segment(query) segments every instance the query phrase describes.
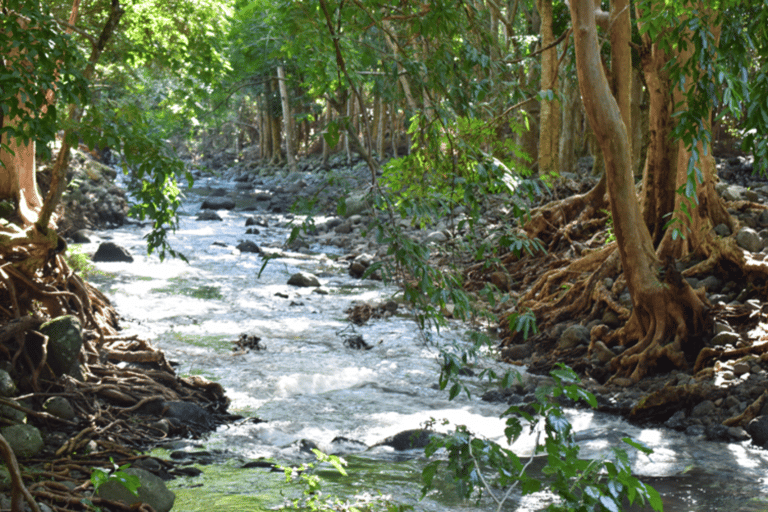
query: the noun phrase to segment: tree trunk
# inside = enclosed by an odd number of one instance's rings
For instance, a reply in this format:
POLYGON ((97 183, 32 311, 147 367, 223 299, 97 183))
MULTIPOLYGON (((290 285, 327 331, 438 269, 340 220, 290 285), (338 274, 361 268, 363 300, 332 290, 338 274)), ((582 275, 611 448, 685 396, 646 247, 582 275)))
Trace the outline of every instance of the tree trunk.
MULTIPOLYGON (((554 94, 552 99, 541 99, 539 142, 539 171, 541 175, 557 174, 559 161, 559 141, 561 124, 559 102, 557 97, 558 81, 558 63, 557 46, 553 47, 541 53, 541 90, 545 92, 550 91, 554 94)), ((537 0, 536 4, 541 20, 540 30, 542 41, 542 46, 546 47, 553 43, 555 39, 552 28, 553 18, 553 0, 537 0)))
POLYGON ((633 341, 638 342, 612 361, 612 367, 621 375, 629 375, 632 381, 637 382, 664 357, 680 369, 688 367, 681 347, 687 340, 689 331, 700 327, 706 307, 702 300, 676 272, 673 265, 666 265, 664 281, 660 277, 661 264, 656 256, 649 231, 643 221, 635 192, 628 132, 603 70, 598 43, 594 0, 572 0, 570 6, 573 25, 578 79, 587 116, 604 154, 607 185, 619 255, 633 306, 632 314, 627 324, 614 335, 613 340, 626 344, 633 341), (668 335, 674 339, 669 343, 668 335))
POLYGON ((285 134, 286 156, 290 172, 298 172, 294 151, 290 105, 286 83, 285 72, 283 66, 278 66, 277 70, 283 117, 283 122, 285 134))
POLYGON ((669 60, 669 55, 656 44, 651 42, 646 33, 646 39, 641 57, 649 98, 649 142, 643 174, 642 204, 644 222, 652 234, 652 239, 656 245, 662 238, 667 215, 674 210, 675 200, 675 169, 678 145, 671 141, 671 132, 674 125, 672 115, 674 107, 671 94, 671 84, 669 75, 665 68, 669 60))

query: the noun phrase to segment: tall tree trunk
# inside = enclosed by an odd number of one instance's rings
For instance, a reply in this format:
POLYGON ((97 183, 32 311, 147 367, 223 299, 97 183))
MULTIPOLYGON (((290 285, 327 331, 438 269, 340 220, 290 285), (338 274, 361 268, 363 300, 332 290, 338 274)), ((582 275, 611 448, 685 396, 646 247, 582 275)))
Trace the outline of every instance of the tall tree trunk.
POLYGON ((288 165, 290 172, 298 172, 294 151, 290 104, 286 82, 285 72, 283 66, 278 66, 277 70, 283 117, 283 122, 285 135, 286 155, 288 165))
POLYGON ((645 35, 644 50, 641 56, 647 89, 649 94, 649 142, 643 175, 642 205, 644 222, 650 231, 655 245, 660 241, 664 233, 664 226, 667 220, 666 216, 673 211, 675 203, 675 167, 677 160, 678 145, 672 142, 670 134, 675 124, 672 115, 674 108, 671 92, 672 86, 666 66, 669 61, 669 55, 645 35))
MULTIPOLYGON (((558 81, 558 62, 557 47, 553 46, 541 53, 541 90, 553 92, 552 99, 542 99, 540 109, 539 152, 539 172, 544 175, 558 173, 559 155, 559 141, 561 124, 559 102, 557 97, 558 81)), ((553 20, 553 0, 536 0, 537 7, 541 20, 540 30, 543 47, 547 47, 555 41, 552 28, 553 20)))
POLYGON ((702 300, 676 271, 674 265, 667 265, 663 282, 660 276, 661 265, 656 255, 650 234, 643 220, 635 192, 628 132, 617 103, 612 94, 600 58, 593 0, 572 0, 570 6, 574 32, 576 62, 580 88, 587 116, 604 154, 607 185, 619 255, 633 306, 632 314, 628 322, 612 339, 623 344, 637 342, 614 359, 612 365, 619 375, 628 375, 635 383, 664 357, 679 368, 687 368, 683 347, 691 330, 696 330, 701 326, 706 306, 702 300))

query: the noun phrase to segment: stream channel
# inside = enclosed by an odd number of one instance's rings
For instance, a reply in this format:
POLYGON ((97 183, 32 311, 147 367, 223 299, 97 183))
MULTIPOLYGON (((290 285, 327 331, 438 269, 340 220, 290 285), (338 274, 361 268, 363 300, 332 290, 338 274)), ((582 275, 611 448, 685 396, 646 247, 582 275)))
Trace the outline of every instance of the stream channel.
MULTIPOLYGON (((311 247, 312 255, 282 251, 257 278, 263 262, 260 254, 241 253, 234 246, 248 238, 264 248, 281 247, 289 234, 285 217, 264 212, 219 211, 223 221, 195 221, 203 195, 188 193, 178 231, 171 237, 173 247, 186 255, 190 263, 146 256, 145 227, 131 226, 97 233, 104 240, 111 240, 131 250, 134 263, 96 263, 96 269, 106 274, 90 278, 114 303, 129 333, 138 333, 163 349, 181 376, 198 374, 223 385, 232 401, 229 412, 260 419, 264 422, 245 421, 223 426, 201 440, 177 443, 172 449, 204 450, 214 454, 213 464, 199 465, 204 474, 168 482, 177 495, 174 512, 249 511, 274 509, 300 494, 298 486, 285 486, 283 474, 264 468, 242 468, 246 462, 264 458, 290 466, 315 460, 301 442, 309 439, 326 452, 344 451, 349 477, 339 478, 334 471, 320 467, 324 492, 347 498, 365 493, 391 495, 395 502, 413 504, 417 510, 496 510, 492 500, 460 501, 448 483, 419 502, 423 450, 396 452, 387 447, 366 448, 398 432, 421 427, 432 418, 465 425, 477 434, 503 443, 503 404, 483 402, 479 397, 487 388, 478 378, 467 378, 473 397, 462 395, 449 402, 447 392, 438 390, 438 346, 464 342, 461 325, 429 333, 427 341, 402 304, 397 315, 353 328, 374 348, 356 351, 343 345, 344 336, 353 333, 344 311, 355 301, 381 302, 395 296, 396 289, 374 281, 353 279, 334 258, 342 253, 335 247, 311 247), (289 276, 301 269, 317 275, 329 294, 287 285, 289 276), (259 336, 267 350, 234 354, 231 343, 244 333, 259 336), (251 216, 263 216, 269 224, 256 235, 245 235, 245 220, 251 216), (353 441, 332 443, 337 436, 353 441)), ((663 494, 665 511, 768 511, 768 452, 743 444, 713 443, 661 428, 640 428, 616 417, 581 409, 568 409, 568 416, 578 433, 583 457, 607 456, 609 446, 619 444, 620 437, 629 436, 655 449, 649 457, 629 449, 634 471, 663 494)), ((552 496, 540 493, 507 501, 503 510, 538 511, 552 502, 552 496)), ((196 191, 226 187, 241 207, 251 201, 247 195, 236 195, 234 183, 199 178, 196 191)), ((513 446, 521 456, 530 452, 534 437, 524 437, 513 446)), ((479 365, 507 370, 489 357, 479 365)), ((152 454, 168 458, 170 449, 157 449, 152 454)), ((97 244, 88 244, 81 249, 92 254, 97 244)))

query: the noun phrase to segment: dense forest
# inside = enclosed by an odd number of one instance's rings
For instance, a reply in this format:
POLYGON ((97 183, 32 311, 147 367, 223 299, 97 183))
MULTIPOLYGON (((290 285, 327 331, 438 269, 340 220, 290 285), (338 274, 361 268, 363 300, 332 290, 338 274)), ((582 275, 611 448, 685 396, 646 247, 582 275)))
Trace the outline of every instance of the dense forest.
MULTIPOLYGON (((757 200, 724 197, 718 173, 729 159, 763 173, 768 155, 768 32, 768 6, 762 2, 635 0, 478 0, 386 3, 373 0, 84 0, 40 2, 2 0, 0 99, 1 160, 0 278, 3 355, 32 377, 29 391, 39 392, 46 373, 23 353, 23 332, 72 310, 101 334, 84 345, 83 364, 97 365, 106 339, 118 336, 105 297, 70 270, 63 256, 67 243, 56 224, 64 215, 61 198, 79 184, 68 182, 71 154, 75 148, 124 171, 132 199, 131 216, 151 224, 147 247, 161 258, 182 256, 169 241, 185 189, 196 172, 304 173, 364 163, 371 178, 365 193, 389 257, 368 269, 396 279, 424 324, 452 318, 498 327, 502 357, 512 362, 542 346, 537 362, 544 371, 563 361, 601 385, 625 388, 674 369, 697 377, 712 374, 715 361, 752 357, 764 361, 765 349, 758 341, 737 347, 709 344, 718 319, 750 316, 738 309, 752 299, 765 300, 767 264, 744 244, 764 207, 757 200), (423 227, 450 217, 459 241, 441 253, 416 243, 398 228, 400 217, 423 227), (715 304, 698 282, 715 273, 746 284, 738 305, 715 304), (553 331, 567 319, 590 325, 588 345, 582 351, 552 350, 553 331), (485 233, 490 198, 504 197, 503 220, 493 233, 485 233)), ((709 392, 701 378, 696 384, 667 388, 632 413, 640 416, 700 399, 709 392)), ((725 420, 726 426, 745 426, 759 415, 768 395, 760 393, 746 411, 725 420)), ((446 357, 441 383, 459 394, 461 357, 446 357)), ((297 238, 312 232, 313 197, 299 199, 294 210, 309 217, 294 233, 297 238)))

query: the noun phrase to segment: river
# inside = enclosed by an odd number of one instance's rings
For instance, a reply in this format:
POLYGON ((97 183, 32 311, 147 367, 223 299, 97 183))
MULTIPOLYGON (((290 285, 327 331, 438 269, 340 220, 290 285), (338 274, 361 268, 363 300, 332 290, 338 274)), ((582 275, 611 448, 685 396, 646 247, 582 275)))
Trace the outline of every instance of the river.
MULTIPOLYGON (((263 420, 224 425, 201 441, 176 443, 173 449, 204 450, 215 455, 213 464, 201 465, 203 476, 179 478, 169 483, 177 495, 175 512, 264 510, 277 507, 300 491, 282 484, 282 475, 263 468, 242 468, 246 462, 265 457, 286 465, 312 461, 306 449, 306 440, 329 452, 346 447, 349 477, 339 478, 324 468, 321 474, 328 479, 323 491, 345 497, 381 493, 422 510, 496 510, 490 498, 471 503, 458 499, 447 482, 419 502, 423 452, 396 452, 384 447, 361 450, 403 430, 418 428, 431 419, 466 425, 472 432, 503 443, 503 405, 485 402, 479 398, 487 386, 477 378, 467 378, 472 395, 449 401, 447 392, 437 389, 439 347, 466 343, 462 325, 423 335, 402 304, 397 315, 352 328, 344 311, 356 301, 378 302, 394 297, 397 290, 375 281, 352 279, 335 259, 340 253, 336 247, 311 247, 312 255, 278 249, 289 235, 286 217, 262 212, 220 211, 223 222, 194 220, 203 198, 192 192, 185 203, 178 230, 170 237, 173 247, 186 255, 190 263, 146 256, 145 227, 131 226, 97 233, 131 250, 134 263, 98 263, 95 268, 104 274, 92 278, 114 303, 128 331, 145 337, 164 350, 181 375, 201 375, 222 384, 232 401, 230 412, 263 420), (327 293, 287 285, 288 277, 301 269, 317 275, 327 293), (242 253, 234 247, 244 239, 279 253, 258 276, 264 259, 257 253, 242 253), (243 333, 260 337, 267 350, 236 354, 231 345, 243 333), (263 216, 268 225, 256 235, 245 235, 245 220, 251 216, 263 216), (355 350, 344 345, 345 337, 353 334, 362 335, 371 350, 355 350), (352 440, 340 445, 332 441, 340 437, 352 440)), ((632 453, 634 471, 662 492, 666 511, 768 511, 768 453, 745 444, 710 443, 665 429, 640 428, 610 415, 575 409, 567 413, 579 436, 583 457, 600 457, 625 434, 654 448, 652 456, 632 453)), ((552 501, 551 496, 541 493, 508 501, 503 510, 540 510, 552 501)), ((196 184, 200 191, 221 186, 236 194, 233 184, 205 178, 196 184)), ((533 438, 525 437, 513 447, 522 454, 530 452, 533 438)), ((489 357, 477 366, 507 370, 489 357)), ((169 450, 158 449, 155 454, 168 457, 169 450)), ((95 252, 95 243, 82 248, 95 252)))

